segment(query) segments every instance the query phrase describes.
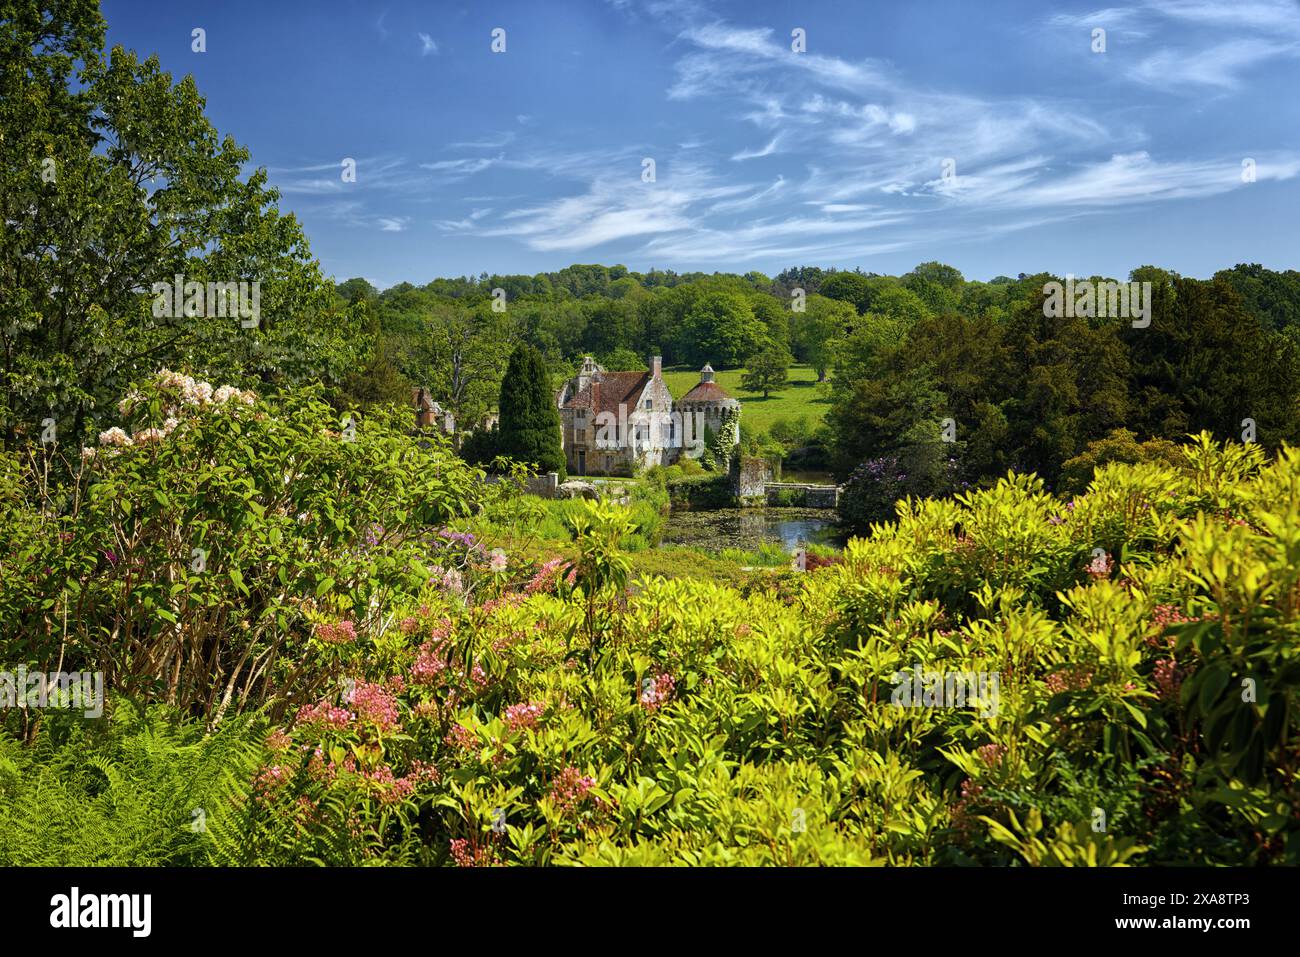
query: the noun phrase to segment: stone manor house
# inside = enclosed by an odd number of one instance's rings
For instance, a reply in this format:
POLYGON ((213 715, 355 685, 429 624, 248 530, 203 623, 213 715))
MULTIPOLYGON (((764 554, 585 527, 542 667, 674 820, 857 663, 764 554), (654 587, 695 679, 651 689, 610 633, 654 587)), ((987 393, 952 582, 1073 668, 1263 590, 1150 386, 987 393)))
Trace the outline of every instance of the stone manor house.
MULTIPOLYGON (((741 405, 714 381, 714 370, 707 363, 701 371, 700 382, 675 403, 662 377, 661 356, 651 356, 647 371, 608 372, 587 355, 577 375, 566 382, 556 396, 562 422, 562 442, 570 475, 630 475, 636 469, 671 464, 681 458, 698 458, 713 435, 721 431, 726 414, 741 405)), ((731 443, 739 440, 739 415, 733 417, 731 443)))

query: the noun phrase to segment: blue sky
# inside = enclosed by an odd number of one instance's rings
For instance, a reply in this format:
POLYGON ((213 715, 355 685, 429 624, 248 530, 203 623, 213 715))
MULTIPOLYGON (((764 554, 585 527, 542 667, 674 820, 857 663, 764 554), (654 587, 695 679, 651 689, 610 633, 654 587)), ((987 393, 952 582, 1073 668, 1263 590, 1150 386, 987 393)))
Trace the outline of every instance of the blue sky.
POLYGON ((325 271, 339 279, 362 275, 380 286, 483 272, 529 274, 578 262, 622 263, 631 268, 775 273, 796 263, 899 273, 931 258, 950 263, 974 279, 1027 272, 1123 275, 1148 262, 1199 277, 1240 262, 1300 268, 1300 0, 1109 0, 1114 6, 1014 0, 811 2, 619 0, 424 2, 157 2, 104 0, 110 42, 159 56, 165 70, 194 75, 215 127, 247 146, 302 221, 325 271), (206 30, 207 53, 191 52, 193 28, 206 30), (356 159, 356 183, 342 181, 343 158, 356 159), (791 51, 794 29, 806 31, 806 53, 791 51), (505 53, 490 50, 495 28, 505 30, 505 53), (645 159, 655 162, 655 182, 642 181, 645 159), (1105 52, 1092 51, 1097 28, 1105 29, 1105 52), (1254 161, 1254 182, 1243 182, 1246 159, 1254 161))

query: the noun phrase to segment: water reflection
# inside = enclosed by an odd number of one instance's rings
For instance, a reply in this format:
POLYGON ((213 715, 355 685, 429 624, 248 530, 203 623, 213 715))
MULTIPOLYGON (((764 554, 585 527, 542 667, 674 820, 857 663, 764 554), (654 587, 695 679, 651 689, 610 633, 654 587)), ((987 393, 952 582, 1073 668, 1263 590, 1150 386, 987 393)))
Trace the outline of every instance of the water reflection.
POLYGON ((689 545, 710 550, 729 548, 755 549, 764 542, 777 542, 790 551, 802 542, 838 545, 843 542, 834 521, 835 513, 828 510, 792 508, 767 508, 763 509, 728 509, 712 511, 674 511, 669 518, 663 538, 664 543, 689 545))

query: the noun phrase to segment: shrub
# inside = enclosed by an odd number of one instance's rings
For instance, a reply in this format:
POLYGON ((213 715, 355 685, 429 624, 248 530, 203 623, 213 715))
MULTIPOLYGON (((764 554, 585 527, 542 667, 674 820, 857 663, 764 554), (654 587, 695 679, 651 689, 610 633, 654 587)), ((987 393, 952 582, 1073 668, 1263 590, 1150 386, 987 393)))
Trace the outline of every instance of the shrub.
POLYGON ((36 453, 24 478, 29 506, 18 523, 21 533, 4 543, 0 612, 13 632, 5 647, 10 659, 103 673, 108 686, 123 694, 148 696, 215 720, 232 704, 282 703, 290 693, 305 694, 330 677, 338 651, 314 638, 317 626, 345 620, 354 624, 361 645, 385 617, 395 596, 419 590, 442 560, 443 542, 429 531, 473 510, 487 496, 479 476, 439 442, 423 449, 405 433, 405 409, 339 418, 313 389, 287 394, 272 406, 244 393, 165 372, 122 401, 122 424, 101 434, 99 446, 85 449, 73 483, 60 489, 45 484, 43 453, 36 453))
POLYGON ((1077 493, 1085 490, 1098 468, 1112 462, 1138 463, 1153 462, 1178 467, 1184 462, 1178 445, 1165 439, 1153 439, 1138 443, 1134 433, 1126 429, 1116 429, 1105 438, 1089 443, 1083 453, 1065 461, 1061 467, 1060 486, 1064 491, 1077 493))
MULTIPOLYGON (((489 551, 478 537, 448 530, 426 541, 444 572, 437 582, 393 583, 382 618, 355 629, 325 621, 313 636, 324 652, 301 662, 321 679, 276 718, 262 750, 226 716, 215 732, 174 718, 150 733, 182 744, 136 742, 119 702, 111 725, 71 732, 57 714, 31 715, 30 745, 0 742, 0 843, 31 823, 45 791, 71 849, 61 856, 22 835, 5 845, 13 861, 100 862, 91 834, 134 848, 110 860, 226 864, 973 864, 1300 864, 1294 756, 1300 674, 1293 651, 1300 622, 1300 452, 1286 448, 1271 462, 1258 446, 1218 445, 1201 435, 1183 450, 1184 465, 1110 463, 1098 470, 1086 494, 1062 502, 1037 477, 1012 474, 985 490, 898 503, 896 520, 850 541, 837 562, 813 560, 799 573, 774 546, 755 558, 774 565, 743 577, 734 563, 684 550, 643 553, 646 568, 707 568, 723 581, 641 573, 623 545, 636 531, 631 509, 609 503, 566 503, 571 541, 541 562, 489 551), (172 832, 187 803, 172 775, 215 780, 229 784, 204 790, 209 828, 201 835, 172 832), (215 756, 219 734, 247 742, 260 767, 215 756), (979 698, 937 701, 958 674, 980 676, 979 698), (126 757, 152 750, 179 767, 126 757), (89 753, 91 773, 71 759, 89 753)), ((479 521, 505 507, 489 500, 479 521)))

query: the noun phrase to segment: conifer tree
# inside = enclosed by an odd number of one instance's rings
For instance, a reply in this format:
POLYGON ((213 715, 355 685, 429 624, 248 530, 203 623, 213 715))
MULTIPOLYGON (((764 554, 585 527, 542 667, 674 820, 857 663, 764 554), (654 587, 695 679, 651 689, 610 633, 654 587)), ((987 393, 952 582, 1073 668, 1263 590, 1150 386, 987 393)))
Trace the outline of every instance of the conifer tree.
POLYGON ((561 443, 561 422, 545 362, 540 352, 532 345, 520 344, 513 352, 501 386, 499 405, 499 454, 533 466, 541 473, 554 471, 565 477, 565 460, 561 443))

